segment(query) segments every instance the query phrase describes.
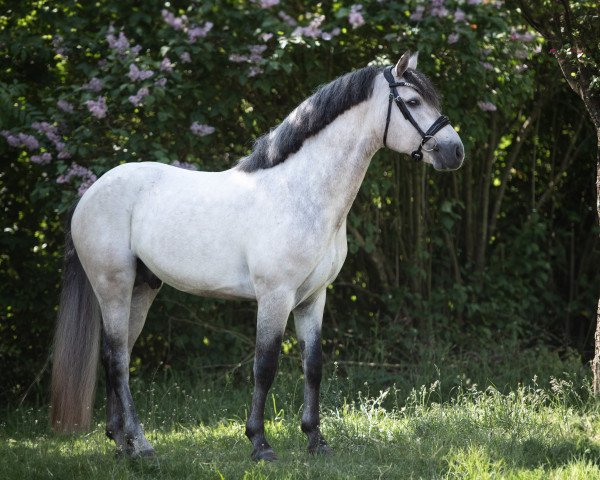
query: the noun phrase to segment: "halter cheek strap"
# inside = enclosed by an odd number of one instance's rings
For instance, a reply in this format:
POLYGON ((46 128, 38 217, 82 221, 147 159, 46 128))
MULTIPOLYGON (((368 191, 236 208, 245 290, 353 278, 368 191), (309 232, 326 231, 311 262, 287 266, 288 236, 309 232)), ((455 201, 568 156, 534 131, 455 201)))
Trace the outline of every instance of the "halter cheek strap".
MULTIPOLYGON (((411 153, 411 157, 417 161, 422 160, 423 156, 422 150, 427 142, 433 138, 436 133, 450 123, 448 117, 442 115, 430 126, 426 132, 423 131, 413 117, 405 103, 397 91, 397 87, 404 86, 412 88, 418 92, 420 90, 414 85, 405 81, 396 82, 392 72, 393 66, 389 66, 384 69, 384 77, 388 82, 390 90, 388 106, 383 141, 384 146, 387 147, 387 137, 391 116, 392 101, 394 101, 402 113, 405 119, 409 121, 415 128, 420 135, 422 139, 418 148, 411 153)), ((437 146, 437 141, 434 146, 429 149, 425 148, 426 151, 434 150, 437 146)))

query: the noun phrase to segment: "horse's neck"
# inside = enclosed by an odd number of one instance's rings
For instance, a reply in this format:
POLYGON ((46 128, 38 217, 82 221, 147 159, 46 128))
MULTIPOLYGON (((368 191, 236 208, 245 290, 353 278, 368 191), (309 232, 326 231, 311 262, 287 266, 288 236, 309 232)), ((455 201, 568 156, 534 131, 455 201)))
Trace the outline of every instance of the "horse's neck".
POLYGON ((302 148, 294 157, 289 159, 289 166, 294 175, 294 192, 303 202, 310 201, 316 211, 320 211, 323 220, 337 227, 343 222, 358 192, 374 153, 381 147, 382 135, 385 118, 377 119, 380 109, 370 107, 375 100, 371 98, 345 112, 319 133, 305 142, 302 148))

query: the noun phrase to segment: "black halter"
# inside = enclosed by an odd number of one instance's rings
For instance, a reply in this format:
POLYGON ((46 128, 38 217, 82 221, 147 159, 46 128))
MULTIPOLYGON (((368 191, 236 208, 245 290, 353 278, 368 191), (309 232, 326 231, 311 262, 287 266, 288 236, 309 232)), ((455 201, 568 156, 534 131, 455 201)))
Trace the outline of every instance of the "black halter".
MULTIPOLYGON (((386 143, 391 114, 392 101, 394 101, 402 113, 405 119, 411 123, 422 137, 419 147, 411 153, 412 158, 417 161, 422 160, 423 156, 422 150, 427 142, 431 139, 433 139, 435 134, 445 126, 450 124, 449 117, 442 115, 432 124, 426 132, 423 131, 414 119, 406 105, 399 95, 396 87, 403 86, 411 87, 419 93, 419 89, 414 85, 405 81, 396 82, 392 73, 393 65, 385 68, 383 74, 389 85, 390 91, 386 122, 383 140, 384 147, 388 147, 386 143)), ((431 151, 437 149, 437 141, 434 146, 429 149, 425 148, 425 151, 431 151)))

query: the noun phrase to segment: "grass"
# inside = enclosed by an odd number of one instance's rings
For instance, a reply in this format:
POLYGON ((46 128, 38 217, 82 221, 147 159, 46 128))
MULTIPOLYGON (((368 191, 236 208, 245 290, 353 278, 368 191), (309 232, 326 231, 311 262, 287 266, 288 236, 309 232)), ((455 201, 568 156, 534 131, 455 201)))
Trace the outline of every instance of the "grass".
POLYGON ((331 457, 315 457, 307 455, 305 438, 300 429, 302 381, 292 363, 284 361, 267 408, 267 433, 280 459, 275 464, 253 463, 249 457, 251 447, 244 435, 244 424, 250 402, 251 384, 248 369, 226 377, 192 380, 172 374, 134 379, 132 387, 148 437, 157 451, 156 459, 133 460, 115 457, 112 445, 103 434, 102 403, 98 402, 94 428, 88 434, 72 437, 53 434, 47 429, 46 406, 7 408, 0 415, 0 478, 15 479, 58 478, 62 479, 151 478, 185 479, 214 478, 276 479, 297 478, 317 479, 356 478, 447 478, 600 479, 600 431, 599 404, 589 396, 589 379, 572 372, 560 373, 569 367, 556 363, 557 376, 495 388, 488 379, 478 387, 470 378, 448 379, 445 370, 434 372, 429 381, 414 389, 389 382, 388 377, 377 370, 354 368, 343 373, 331 366, 323 384, 322 431, 335 451, 331 457))

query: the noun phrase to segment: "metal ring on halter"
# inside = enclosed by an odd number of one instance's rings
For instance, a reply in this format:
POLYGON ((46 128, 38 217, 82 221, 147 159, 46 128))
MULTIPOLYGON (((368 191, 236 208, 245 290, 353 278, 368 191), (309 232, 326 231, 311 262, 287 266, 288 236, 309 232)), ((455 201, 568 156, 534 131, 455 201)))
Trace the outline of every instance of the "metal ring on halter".
POLYGON ((437 151, 438 147, 438 143, 436 138, 434 137, 436 136, 427 135, 422 139, 421 144, 421 146, 424 151, 428 152, 433 151, 437 151), (433 140, 434 142, 433 146, 429 148, 426 148, 426 144, 429 140, 433 140))

